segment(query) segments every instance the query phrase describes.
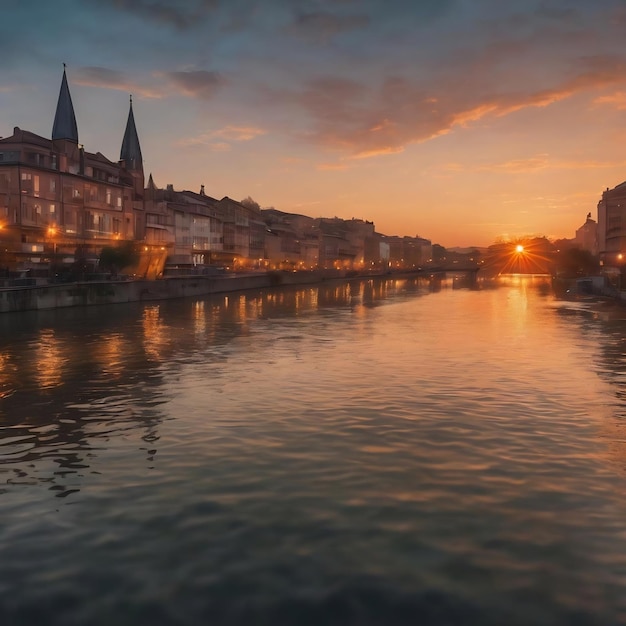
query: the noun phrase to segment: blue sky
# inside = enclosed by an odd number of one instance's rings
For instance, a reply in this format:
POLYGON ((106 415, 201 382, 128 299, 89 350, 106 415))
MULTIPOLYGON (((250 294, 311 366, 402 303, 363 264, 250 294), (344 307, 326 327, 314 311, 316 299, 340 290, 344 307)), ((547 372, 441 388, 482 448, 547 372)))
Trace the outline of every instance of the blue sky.
POLYGON ((626 36, 626 4, 623 0, 506 2, 491 0, 310 0, 3 0, 3 18, 0 24, 0 136, 8 136, 15 126, 49 137, 65 61, 81 139, 87 150, 118 159, 131 94, 147 173, 152 171, 156 184, 196 190, 203 184, 214 197, 254 198, 262 205, 309 215, 371 218, 382 233, 426 236, 443 245, 489 245, 495 238, 531 234, 570 238, 590 210, 594 216, 601 191, 626 179, 626 36))

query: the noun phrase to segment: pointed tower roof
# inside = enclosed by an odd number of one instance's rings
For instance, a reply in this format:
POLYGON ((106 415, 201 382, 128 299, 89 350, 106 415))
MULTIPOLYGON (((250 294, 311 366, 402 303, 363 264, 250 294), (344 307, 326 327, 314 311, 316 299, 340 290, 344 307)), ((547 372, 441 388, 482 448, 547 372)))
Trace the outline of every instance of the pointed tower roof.
POLYGON ((153 179, 152 173, 150 173, 149 176, 148 185, 147 183, 147 188, 151 190, 156 190, 156 186, 153 179))
POLYGON ((120 160, 125 161, 127 170, 143 171, 142 155, 134 119, 132 104, 132 95, 130 98, 130 106, 128 118, 121 149, 120 156, 120 160))
POLYGON ((78 144, 78 136, 77 125, 66 76, 65 63, 62 80, 52 132, 52 140, 66 139, 78 144))

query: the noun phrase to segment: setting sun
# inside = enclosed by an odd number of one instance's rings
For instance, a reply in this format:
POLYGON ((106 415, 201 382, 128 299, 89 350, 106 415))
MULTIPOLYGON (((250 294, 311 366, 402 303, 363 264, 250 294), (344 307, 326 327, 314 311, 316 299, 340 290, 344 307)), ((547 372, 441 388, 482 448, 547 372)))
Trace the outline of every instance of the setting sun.
POLYGON ((524 246, 520 244, 518 244, 515 249, 517 253, 521 253, 524 252, 524 246))

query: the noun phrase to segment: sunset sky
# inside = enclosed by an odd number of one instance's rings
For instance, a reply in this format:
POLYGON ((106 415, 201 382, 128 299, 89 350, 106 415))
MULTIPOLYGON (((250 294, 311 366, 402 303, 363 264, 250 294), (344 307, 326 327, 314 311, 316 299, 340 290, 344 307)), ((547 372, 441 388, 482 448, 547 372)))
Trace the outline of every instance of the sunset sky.
POLYGON ((379 233, 423 236, 445 246, 488 245, 499 237, 529 235, 572 237, 590 211, 594 219, 601 192, 626 180, 626 1, 620 0, 525 0, 519 3, 496 0, 61 0, 2 0, 0 31, 0 136, 11 135, 14 125, 50 138, 64 61, 84 149, 118 160, 131 95, 147 174, 151 171, 157 185, 198 191, 202 183, 211 197, 253 198, 263 206, 311 216, 373 219, 379 233))

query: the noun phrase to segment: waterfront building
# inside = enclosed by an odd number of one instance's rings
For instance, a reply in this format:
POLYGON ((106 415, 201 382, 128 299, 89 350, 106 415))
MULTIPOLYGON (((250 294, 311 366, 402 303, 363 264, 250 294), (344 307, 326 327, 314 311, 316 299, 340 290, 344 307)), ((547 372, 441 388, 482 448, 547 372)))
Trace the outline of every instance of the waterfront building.
POLYGON ((219 201, 218 206, 223 223, 224 241, 224 252, 233 256, 235 265, 242 267, 252 266, 264 257, 265 239, 265 225, 262 219, 260 210, 234 200, 226 196, 219 201))
POLYGON ((432 245, 431 241, 420 237, 414 237, 386 236, 384 240, 389 247, 389 262, 391 266, 401 268, 417 268, 429 262, 432 258, 432 245))
MULTIPOLYGON (((270 268, 275 269, 291 269, 303 267, 307 256, 306 251, 313 249, 317 251, 319 246, 317 232, 313 232, 314 219, 310 217, 287 213, 272 208, 262 210, 260 214, 266 228, 265 239, 265 257, 270 268), (304 246, 305 231, 309 233, 309 246, 304 246)), ((317 265, 317 255, 314 263, 306 266, 309 267, 317 265)))
POLYGON ((111 161, 99 152, 87 152, 79 142, 78 127, 64 68, 52 131, 51 139, 15 127, 11 136, 0 139, 0 248, 2 252, 0 264, 6 269, 46 275, 52 265, 59 269, 70 266, 78 258, 95 262, 103 246, 112 245, 121 240, 134 240, 144 236, 143 191, 143 163, 131 104, 119 162, 111 161))
POLYGON ((595 256, 598 252, 598 225, 596 221, 591 218, 591 213, 588 213, 585 223, 581 227, 577 229, 574 240, 574 244, 578 247, 589 252, 595 256))
POLYGON ((265 226, 258 211, 228 197, 219 200, 207 195, 202 184, 199 193, 187 190, 176 191, 171 183, 164 189, 158 189, 151 177, 146 192, 146 237, 157 244, 159 236, 168 253, 166 268, 168 272, 189 270, 200 271, 207 266, 216 265, 232 268, 258 267, 265 264, 265 226))
POLYGON ((161 248, 165 247, 171 254, 175 243, 174 214, 169 209, 168 203, 164 199, 162 190, 157 189, 153 179, 152 174, 150 174, 147 186, 145 190, 145 200, 144 204, 145 218, 144 241, 149 245, 161 248))
POLYGON ((283 212, 272 208, 262 210, 262 215, 267 227, 266 246, 266 255, 271 267, 296 268, 325 268, 362 269, 366 267, 379 266, 388 261, 388 246, 383 246, 384 235, 375 232, 374 222, 354 218, 349 220, 338 218, 312 218, 307 216, 283 212))
POLYGON ((333 268, 352 269, 355 265, 355 261, 360 257, 359 250, 349 239, 347 221, 339 218, 319 218, 318 222, 320 241, 319 263, 320 267, 327 268, 333 268))
POLYGON ((167 252, 166 269, 180 271, 210 265, 218 256, 220 263, 223 249, 223 224, 218 206, 218 200, 206 194, 203 185, 199 193, 188 191, 175 191, 172 184, 168 184, 165 189, 159 189, 150 178, 146 196, 146 214, 147 224, 146 235, 156 239, 160 237, 167 252))
POLYGON ((598 215, 598 252, 602 263, 606 266, 622 265, 622 261, 626 258, 626 181, 611 189, 607 188, 603 193, 597 207, 598 215))
POLYGON ((141 258, 131 273, 148 278, 160 277, 167 268, 181 271, 215 265, 236 268, 282 267, 296 269, 320 267, 354 269, 387 264, 391 256, 409 267, 429 256, 424 252, 427 242, 418 238, 387 238, 375 232, 374 223, 359 219, 317 218, 262 209, 255 203, 239 202, 227 196, 220 200, 206 195, 203 184, 199 192, 177 191, 169 184, 164 190, 157 187, 151 175, 145 185, 143 158, 131 98, 118 161, 112 161, 99 152, 88 152, 79 141, 79 131, 66 73, 64 68, 50 139, 16 127, 10 137, 0 138, 0 269, 44 277, 81 268, 81 273, 95 268, 103 248, 133 241, 141 258))
POLYGON ((361 269, 368 266, 376 265, 379 261, 379 256, 376 252, 376 244, 379 238, 375 231, 374 222, 354 218, 350 220, 345 220, 345 237, 350 244, 355 254, 352 266, 356 269, 361 269))

